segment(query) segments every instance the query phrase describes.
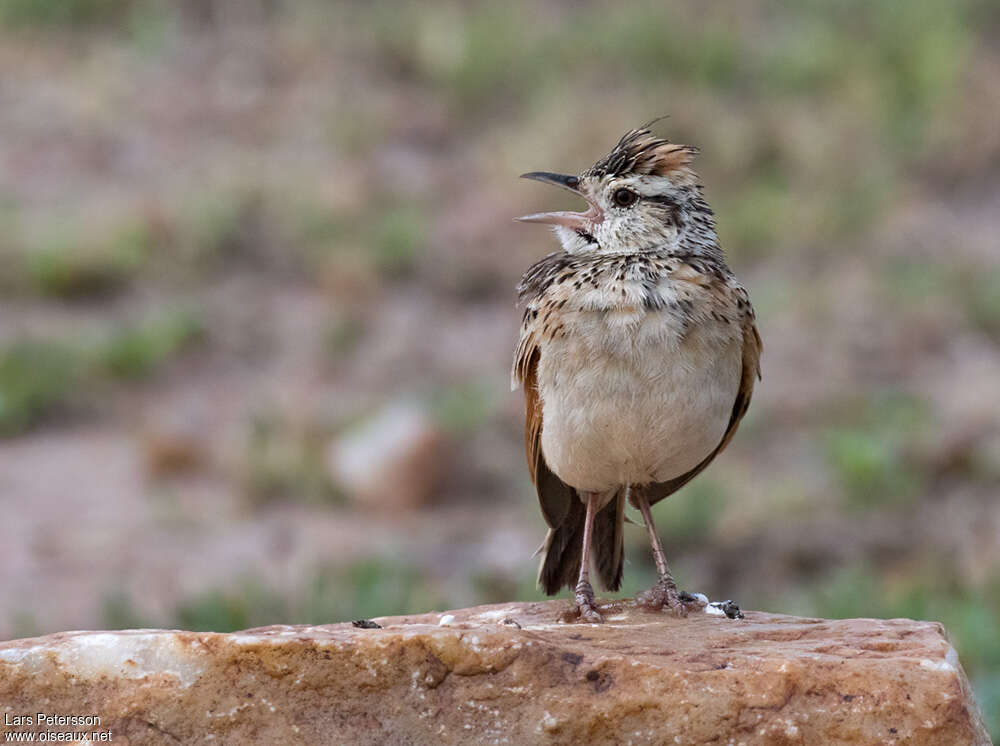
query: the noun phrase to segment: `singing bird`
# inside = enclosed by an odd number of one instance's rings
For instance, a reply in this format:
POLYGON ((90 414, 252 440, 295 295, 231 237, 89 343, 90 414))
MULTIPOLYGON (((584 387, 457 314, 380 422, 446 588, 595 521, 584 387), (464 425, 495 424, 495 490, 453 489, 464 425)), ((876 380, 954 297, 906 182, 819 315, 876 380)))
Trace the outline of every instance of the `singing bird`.
POLYGON ((521 176, 568 189, 588 202, 584 212, 544 212, 517 218, 522 222, 551 224, 563 247, 532 265, 517 288, 524 313, 512 371, 512 387, 524 386, 527 461, 548 529, 538 584, 550 595, 565 586, 575 590, 575 603, 584 621, 601 622, 590 580, 591 564, 605 589, 618 590, 623 576, 625 500, 639 510, 647 528, 659 581, 638 599, 643 605, 682 614, 705 605, 704 598, 678 591, 654 526, 650 507, 692 480, 728 445, 748 407, 759 372, 761 343, 748 293, 728 268, 716 234, 714 216, 691 164, 698 149, 654 136, 648 125, 627 132, 607 155, 579 176, 534 171, 521 176))

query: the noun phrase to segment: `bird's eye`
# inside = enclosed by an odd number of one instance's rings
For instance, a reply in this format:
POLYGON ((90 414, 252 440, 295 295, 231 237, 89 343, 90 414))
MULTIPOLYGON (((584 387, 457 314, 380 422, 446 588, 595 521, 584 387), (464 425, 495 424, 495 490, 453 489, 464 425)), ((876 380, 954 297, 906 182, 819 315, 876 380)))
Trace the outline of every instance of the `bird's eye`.
POLYGON ((612 198, 615 204, 616 205, 623 208, 633 205, 638 199, 638 195, 630 189, 624 188, 620 188, 615 191, 612 198))

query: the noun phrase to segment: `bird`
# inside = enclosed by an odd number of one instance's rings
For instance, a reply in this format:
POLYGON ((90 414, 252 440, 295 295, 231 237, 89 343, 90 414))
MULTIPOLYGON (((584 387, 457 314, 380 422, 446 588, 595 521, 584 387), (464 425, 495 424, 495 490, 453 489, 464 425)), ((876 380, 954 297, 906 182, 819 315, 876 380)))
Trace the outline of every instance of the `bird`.
POLYGON ((565 586, 574 592, 574 612, 586 622, 602 622, 590 578, 592 568, 605 589, 616 592, 623 582, 625 502, 640 512, 647 531, 657 571, 656 585, 636 598, 640 605, 681 615, 706 606, 707 598, 678 590, 653 521, 651 507, 691 481, 729 444, 748 408, 760 370, 762 344, 748 292, 729 269, 716 232, 715 219, 693 166, 698 149, 654 135, 649 124, 626 132, 608 154, 578 176, 535 171, 521 177, 567 189, 587 202, 587 210, 534 213, 515 220, 550 225, 562 246, 528 268, 517 289, 523 316, 512 369, 512 389, 524 388, 526 460, 548 530, 541 552, 538 584, 550 596, 565 586))

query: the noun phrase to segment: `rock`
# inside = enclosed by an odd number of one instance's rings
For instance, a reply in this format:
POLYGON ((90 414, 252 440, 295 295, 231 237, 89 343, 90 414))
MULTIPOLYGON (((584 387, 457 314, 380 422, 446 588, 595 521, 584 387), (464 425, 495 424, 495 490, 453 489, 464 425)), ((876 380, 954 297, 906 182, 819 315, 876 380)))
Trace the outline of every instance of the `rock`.
POLYGON ((387 407, 371 419, 344 434, 330 446, 328 461, 332 479, 352 498, 378 509, 415 508, 428 502, 441 482, 446 449, 444 435, 429 413, 415 402, 399 402, 387 407))
POLYGON ((418 616, 381 618, 323 626, 278 626, 227 634, 168 631, 70 632, 0 644, 0 706, 8 723, 22 715, 97 716, 101 724, 81 726, 0 725, 0 732, 111 731, 114 744, 202 743, 233 744, 531 744, 535 743, 710 744, 989 744, 957 657, 939 624, 906 620, 819 620, 748 611, 743 621, 701 614, 679 619, 616 602, 603 605, 606 624, 565 623, 566 601, 487 606, 418 616))

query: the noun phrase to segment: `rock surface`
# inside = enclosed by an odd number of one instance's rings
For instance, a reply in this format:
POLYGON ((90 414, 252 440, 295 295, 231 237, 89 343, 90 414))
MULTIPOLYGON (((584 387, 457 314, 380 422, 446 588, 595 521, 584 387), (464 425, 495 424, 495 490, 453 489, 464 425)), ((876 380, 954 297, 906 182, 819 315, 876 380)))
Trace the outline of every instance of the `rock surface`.
POLYGON ((327 744, 463 744, 604 743, 637 744, 989 744, 966 679, 940 624, 905 620, 817 620, 748 611, 744 621, 700 614, 683 619, 633 608, 626 602, 603 603, 604 625, 563 622, 568 603, 556 602, 496 605, 443 613, 376 619, 378 625, 277 626, 230 634, 166 631, 70 632, 0 644, 0 733, 86 731, 95 743, 108 731, 114 744, 327 744), (37 714, 100 718, 100 724, 38 725, 37 714))

